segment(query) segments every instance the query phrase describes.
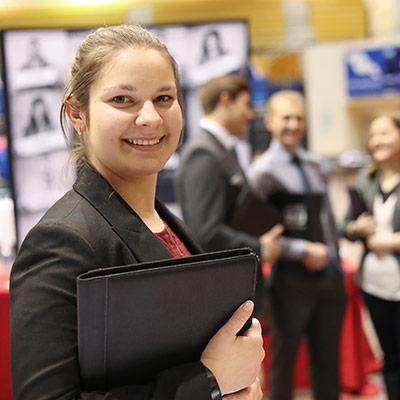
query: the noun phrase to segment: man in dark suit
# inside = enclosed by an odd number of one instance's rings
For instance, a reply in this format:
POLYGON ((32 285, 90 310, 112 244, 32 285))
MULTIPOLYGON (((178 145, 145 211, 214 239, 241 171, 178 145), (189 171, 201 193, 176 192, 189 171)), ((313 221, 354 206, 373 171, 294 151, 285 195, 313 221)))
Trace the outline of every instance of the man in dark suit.
POLYGON ((253 111, 251 107, 250 90, 248 83, 243 77, 236 75, 229 75, 213 79, 205 84, 200 90, 200 98, 205 117, 200 120, 201 132, 193 136, 184 147, 181 156, 176 178, 176 190, 179 202, 181 206, 184 220, 191 229, 204 249, 210 251, 243 247, 249 247, 255 250, 260 256, 262 261, 270 261, 276 258, 279 252, 279 247, 275 240, 282 230, 280 226, 274 227, 260 237, 256 237, 232 228, 229 224, 237 207, 239 194, 245 193, 249 188, 247 181, 235 154, 235 145, 239 138, 245 135, 249 123, 253 117, 253 111))
POLYGON ((326 179, 321 165, 317 157, 300 146, 305 133, 305 108, 303 96, 296 91, 280 91, 271 96, 267 104, 264 124, 273 137, 270 146, 248 169, 248 178, 254 192, 265 201, 277 196, 283 199, 299 199, 283 208, 285 231, 280 241, 282 250, 278 260, 273 267, 269 290, 270 311, 270 322, 272 337, 272 356, 269 399, 274 400, 288 400, 292 399, 293 366, 299 343, 302 336, 307 336, 311 363, 311 379, 315 400, 339 400, 338 349, 345 297, 334 219, 327 195, 326 179), (320 199, 320 207, 314 201, 310 207, 310 199, 320 199))

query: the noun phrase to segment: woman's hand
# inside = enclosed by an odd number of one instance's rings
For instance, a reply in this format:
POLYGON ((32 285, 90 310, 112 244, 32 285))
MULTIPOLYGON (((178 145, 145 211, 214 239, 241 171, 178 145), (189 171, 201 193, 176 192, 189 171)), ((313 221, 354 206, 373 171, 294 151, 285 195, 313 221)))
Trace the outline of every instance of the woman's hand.
POLYGON ((263 394, 259 380, 258 381, 258 377, 255 382, 250 386, 238 392, 224 396, 223 395, 223 400, 262 400, 263 396, 263 394))
POLYGON ((367 238, 367 246, 369 250, 380 256, 385 255, 383 254, 396 251, 396 242, 400 241, 396 234, 381 234, 377 233, 372 235, 367 238))
POLYGON ((261 254, 262 262, 266 262, 273 263, 277 260, 281 252, 281 248, 278 242, 278 238, 280 237, 284 230, 283 225, 279 224, 273 226, 270 230, 264 233, 259 239, 261 243, 261 254))
POLYGON ((311 271, 320 271, 326 268, 330 258, 329 251, 328 247, 325 244, 317 242, 312 242, 308 241, 306 244, 306 249, 304 257, 303 262, 306 268, 311 271))
POLYGON ((255 382, 260 369, 261 363, 264 357, 263 343, 260 324, 257 319, 253 319, 251 327, 247 330, 243 336, 236 336, 245 323, 251 315, 254 305, 252 301, 245 301, 235 312, 225 325, 221 327, 217 333, 212 338, 201 355, 201 361, 214 375, 218 383, 222 395, 224 395, 238 392, 249 387, 255 382))
POLYGON ((373 218, 371 214, 365 212, 360 215, 356 220, 349 223, 347 227, 347 232, 349 236, 356 237, 365 238, 375 233, 375 224, 373 218))

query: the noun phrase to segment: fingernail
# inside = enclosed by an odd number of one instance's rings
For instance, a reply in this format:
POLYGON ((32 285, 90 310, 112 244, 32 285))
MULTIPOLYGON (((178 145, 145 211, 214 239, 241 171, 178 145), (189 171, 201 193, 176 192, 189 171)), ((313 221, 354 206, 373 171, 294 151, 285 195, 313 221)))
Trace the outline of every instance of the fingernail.
POLYGON ((253 307, 253 302, 251 300, 247 300, 243 305, 244 306, 242 306, 244 310, 248 312, 252 311, 253 307))

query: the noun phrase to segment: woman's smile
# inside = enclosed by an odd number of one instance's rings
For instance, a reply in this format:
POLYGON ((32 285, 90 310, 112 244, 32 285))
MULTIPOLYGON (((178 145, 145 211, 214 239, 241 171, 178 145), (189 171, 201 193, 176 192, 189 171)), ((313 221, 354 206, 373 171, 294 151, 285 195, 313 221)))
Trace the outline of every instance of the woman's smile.
POLYGON ((135 139, 133 138, 122 139, 128 146, 136 150, 147 152, 155 152, 160 150, 162 146, 162 142, 164 138, 164 136, 160 136, 162 137, 150 139, 140 138, 135 139))

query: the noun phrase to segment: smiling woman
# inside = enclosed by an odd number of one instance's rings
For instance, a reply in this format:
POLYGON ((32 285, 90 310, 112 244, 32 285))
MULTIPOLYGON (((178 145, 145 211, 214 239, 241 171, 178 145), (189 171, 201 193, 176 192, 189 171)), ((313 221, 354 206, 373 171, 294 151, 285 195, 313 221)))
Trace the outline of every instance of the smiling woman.
MULTIPOLYGON (((80 132, 78 138, 83 140, 88 151, 86 155, 87 162, 96 168, 111 184, 118 191, 123 191, 137 180, 155 180, 156 176, 176 149, 182 129, 182 115, 178 100, 178 93, 174 70, 169 59, 157 50, 133 47, 114 51, 113 62, 107 69, 107 73, 100 73, 98 79, 90 86, 86 104, 72 95, 68 93, 69 99, 65 104, 65 110, 75 130, 80 132)), ((128 192, 124 199, 134 208, 135 199, 128 192)), ((160 220, 155 216, 154 225, 160 220)), ((149 195, 154 196, 150 190, 149 195)))
POLYGON ((372 164, 360 172, 357 178, 355 188, 367 211, 358 216, 354 214, 353 209, 349 211, 346 232, 350 240, 362 240, 365 247, 359 274, 359 283, 384 355, 384 362, 383 375, 389 400, 396 400, 400 398, 400 251, 400 120, 390 115, 380 115, 372 120, 369 130, 368 146, 372 159, 372 164))
POLYGON ((102 399, 203 400, 227 398, 261 400, 262 394, 257 378, 263 354, 260 323, 255 319, 244 336, 235 336, 252 313, 253 305, 251 301, 238 308, 230 320, 211 338, 199 360, 162 371, 146 384, 139 384, 133 370, 131 381, 122 387, 108 387, 106 394, 101 387, 89 392, 81 380, 77 350, 77 330, 76 281, 78 276, 94 268, 126 265, 199 253, 201 249, 191 238, 182 223, 155 198, 157 175, 178 145, 182 127, 182 115, 179 101, 180 91, 175 62, 162 42, 147 30, 137 26, 118 26, 99 29, 85 38, 78 49, 72 65, 61 111, 62 127, 71 145, 78 176, 73 188, 52 207, 26 237, 12 269, 10 289, 13 399, 102 399))

